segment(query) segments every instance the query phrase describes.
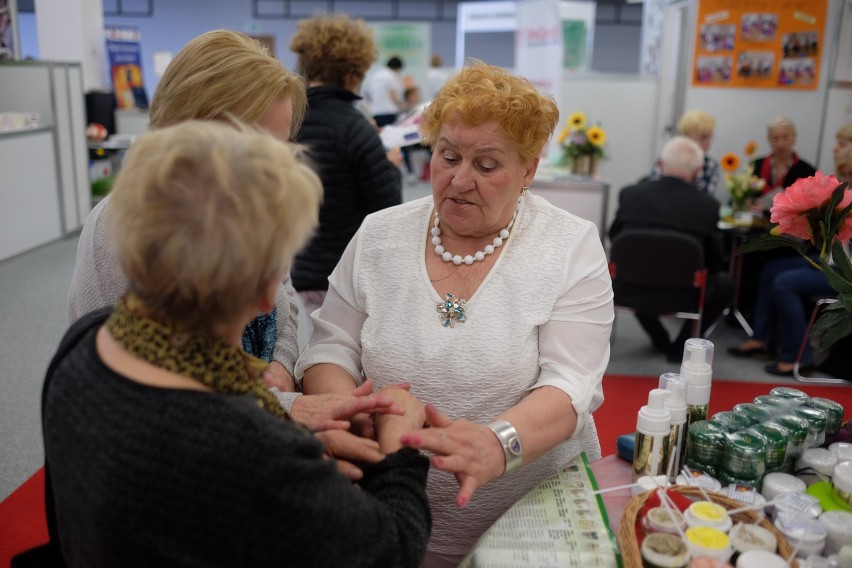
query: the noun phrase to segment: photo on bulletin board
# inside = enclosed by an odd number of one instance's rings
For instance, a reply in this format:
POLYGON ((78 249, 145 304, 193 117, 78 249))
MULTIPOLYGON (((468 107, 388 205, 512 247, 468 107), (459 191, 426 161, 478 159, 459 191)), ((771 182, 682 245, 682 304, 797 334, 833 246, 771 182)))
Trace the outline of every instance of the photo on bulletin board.
POLYGON ((696 83, 704 85, 723 85, 729 83, 731 78, 732 59, 728 56, 703 56, 698 58, 696 65, 696 83))
POLYGON ((743 41, 762 42, 774 41, 778 25, 778 15, 774 13, 743 13, 741 23, 741 32, 743 41))
POLYGON ((821 62, 822 35, 826 26, 827 0, 791 0, 769 3, 764 0, 699 0, 695 37, 696 46, 693 63, 693 86, 783 89, 817 89, 821 62))
POLYGON ((701 45, 703 50, 709 52, 726 51, 730 51, 734 49, 735 41, 735 35, 736 25, 705 25, 701 27, 701 45))
POLYGON ((743 51, 738 54, 736 76, 743 80, 763 80, 771 77, 773 72, 775 54, 770 51, 743 51))

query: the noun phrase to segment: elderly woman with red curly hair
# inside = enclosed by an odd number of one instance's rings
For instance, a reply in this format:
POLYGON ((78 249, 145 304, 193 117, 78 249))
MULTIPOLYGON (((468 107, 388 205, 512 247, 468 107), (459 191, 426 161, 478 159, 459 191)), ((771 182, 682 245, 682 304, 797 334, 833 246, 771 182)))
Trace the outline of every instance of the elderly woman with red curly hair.
POLYGON ((403 444, 434 453, 428 489, 435 524, 424 566, 456 566, 487 528, 518 499, 584 451, 594 460, 601 453, 592 413, 603 401, 601 382, 607 363, 613 314, 611 285, 604 252, 595 226, 528 192, 540 160, 539 156, 559 119, 554 99, 540 94, 530 83, 499 68, 475 62, 449 80, 423 114, 421 132, 434 153, 430 164, 433 195, 367 216, 330 278, 328 295, 321 309, 313 315, 315 330, 295 372, 306 393, 349 392, 368 377, 381 386, 403 380, 411 382, 411 393, 426 403, 430 427, 404 436, 403 444))

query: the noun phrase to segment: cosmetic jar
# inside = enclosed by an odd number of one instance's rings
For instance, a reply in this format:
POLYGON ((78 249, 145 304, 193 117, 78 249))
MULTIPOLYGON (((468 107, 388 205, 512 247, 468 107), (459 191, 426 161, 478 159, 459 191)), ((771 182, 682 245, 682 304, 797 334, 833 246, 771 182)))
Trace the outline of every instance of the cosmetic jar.
POLYGON ((831 554, 838 554, 842 546, 848 544, 852 544, 852 513, 846 511, 836 510, 822 512, 818 521, 825 527, 827 534, 825 548, 823 553, 826 557, 831 554))
POLYGON ((694 558, 703 557, 709 557, 720 561, 723 563, 728 561, 733 553, 728 535, 718 529, 705 526, 696 526, 688 528, 685 534, 686 538, 686 544, 691 554, 694 558))
POLYGON ((791 547, 797 550, 796 555, 800 558, 806 558, 811 554, 820 555, 825 547, 827 532, 824 526, 816 518, 809 518, 786 512, 780 512, 774 522, 776 527, 788 541, 791 547))
POLYGON ((687 509, 684 514, 686 522, 689 527, 711 527, 726 533, 730 530, 733 524, 731 519, 727 511, 723 506, 707 501, 698 501, 691 504, 687 509))
POLYGON ((805 401, 805 406, 815 408, 824 411, 827 417, 826 428, 826 436, 834 436, 840 432, 845 410, 843 406, 839 403, 830 399, 819 397, 811 398, 805 401))
POLYGON ((687 528, 684 516, 680 511, 667 507, 660 506, 649 509, 642 520, 642 524, 647 534, 654 533, 665 533, 677 535, 681 534, 687 528))
POLYGON ((684 568, 690 564, 690 553, 687 546, 679 536, 665 533, 654 533, 646 536, 643 540, 641 548, 641 554, 644 568, 684 568))

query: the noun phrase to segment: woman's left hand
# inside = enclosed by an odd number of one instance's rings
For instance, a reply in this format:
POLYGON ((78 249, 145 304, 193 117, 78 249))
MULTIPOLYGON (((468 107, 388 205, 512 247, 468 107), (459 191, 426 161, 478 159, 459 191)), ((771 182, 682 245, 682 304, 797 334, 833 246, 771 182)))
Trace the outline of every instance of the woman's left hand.
POLYGON ((462 419, 453 420, 436 409, 433 405, 429 404, 426 408, 427 420, 432 427, 411 432, 400 439, 404 445, 423 450, 428 450, 436 454, 432 459, 433 466, 440 470, 454 474, 460 487, 456 500, 457 507, 463 508, 469 503, 477 489, 502 474, 505 468, 505 458, 498 439, 487 426, 462 419))

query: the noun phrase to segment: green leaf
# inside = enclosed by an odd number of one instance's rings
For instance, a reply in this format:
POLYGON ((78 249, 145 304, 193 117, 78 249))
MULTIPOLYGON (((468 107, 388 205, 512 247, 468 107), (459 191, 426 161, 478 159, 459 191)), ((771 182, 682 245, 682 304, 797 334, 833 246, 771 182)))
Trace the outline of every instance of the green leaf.
POLYGON ((840 294, 852 290, 852 282, 844 279, 833 266, 824 266, 823 272, 829 285, 840 294))
POLYGON ((852 263, 846 254, 840 241, 835 239, 831 251, 833 260, 837 270, 845 280, 852 282, 852 263))
POLYGON ((806 255, 808 248, 807 243, 800 240, 796 240, 784 236, 762 235, 745 243, 738 248, 737 254, 743 254, 758 251, 762 251, 785 247, 790 247, 796 249, 802 256, 806 255))
POLYGON ((824 217, 825 219, 826 235, 835 235, 844 215, 842 212, 839 216, 835 214, 835 210, 843 198, 848 185, 847 182, 843 182, 834 189, 825 207, 824 217))
POLYGON ((834 211, 842 199, 847 186, 846 181, 840 184, 833 190, 829 199, 825 206, 826 207, 825 214, 825 222, 826 226, 830 226, 831 216, 834 211))
MULTIPOLYGON (((839 310, 835 309, 826 309, 819 318, 812 328, 811 336, 817 338, 820 351, 830 348, 835 342, 849 335, 852 335, 852 313, 843 309, 839 310)), ((840 302, 832 306, 837 306, 840 302)))

